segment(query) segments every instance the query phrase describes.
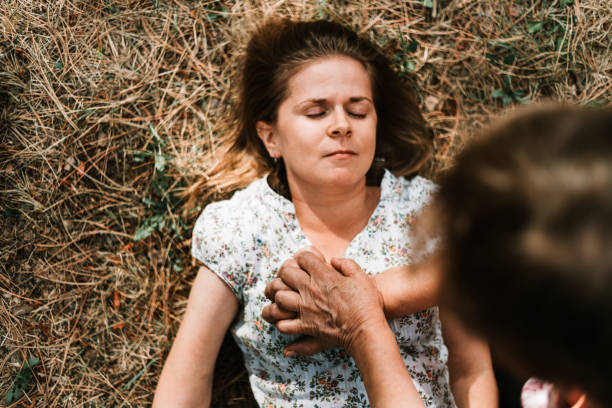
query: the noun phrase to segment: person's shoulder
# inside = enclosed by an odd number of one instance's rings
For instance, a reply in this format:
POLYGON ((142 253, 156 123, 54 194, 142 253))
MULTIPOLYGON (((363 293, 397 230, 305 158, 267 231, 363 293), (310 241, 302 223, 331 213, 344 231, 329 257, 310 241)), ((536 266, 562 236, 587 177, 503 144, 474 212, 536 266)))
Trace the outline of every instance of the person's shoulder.
POLYGON ((235 191, 232 196, 228 199, 212 202, 207 205, 202 213, 208 212, 221 213, 231 218, 243 216, 245 212, 249 212, 260 199, 263 187, 262 184, 266 181, 260 178, 253 181, 246 187, 240 190, 235 191))
POLYGON ((250 226, 253 226, 254 215, 258 210, 255 208, 260 200, 260 196, 262 179, 257 179, 248 186, 241 190, 236 191, 231 198, 210 203, 205 207, 198 217, 194 227, 194 232, 198 232, 218 230, 229 231, 233 229, 239 232, 250 226))
POLYGON ((231 209, 248 208, 253 202, 253 200, 257 200, 261 194, 264 187, 265 179, 259 178, 250 183, 249 185, 242 189, 235 191, 229 199, 212 202, 207 206, 214 208, 226 208, 231 209))
POLYGON ((197 219, 192 232, 191 252, 193 257, 200 261, 227 283, 230 288, 240 301, 244 303, 243 288, 246 282, 247 271, 246 266, 254 264, 258 256, 252 244, 254 239, 261 231, 262 225, 256 215, 262 211, 261 198, 259 194, 260 186, 260 181, 256 180, 244 189, 238 191, 229 199, 211 203, 205 207, 197 219))
POLYGON ((394 198, 402 202, 409 203, 420 202, 424 204, 430 201, 438 188, 435 183, 428 179, 418 175, 408 178, 393 175, 391 172, 387 171, 386 176, 388 179, 388 184, 387 186, 393 193, 394 198))

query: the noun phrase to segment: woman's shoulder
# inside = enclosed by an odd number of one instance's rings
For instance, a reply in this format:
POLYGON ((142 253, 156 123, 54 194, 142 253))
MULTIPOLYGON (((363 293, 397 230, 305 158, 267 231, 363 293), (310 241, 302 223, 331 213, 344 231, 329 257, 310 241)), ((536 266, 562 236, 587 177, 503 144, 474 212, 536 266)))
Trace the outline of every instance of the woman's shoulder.
POLYGON ((200 214, 193 228, 192 235, 191 250, 192 256, 200 261, 227 283, 230 288, 240 301, 244 303, 243 288, 247 281, 248 272, 245 265, 253 265, 257 258, 257 248, 252 244, 262 230, 261 215, 265 208, 259 193, 260 187, 260 181, 256 180, 244 189, 237 191, 230 199, 209 203, 200 214))
POLYGON ((232 227, 239 228, 253 224, 254 214, 262 212, 257 207, 261 200, 262 182, 266 183, 264 179, 257 179, 243 189, 236 191, 229 199, 212 202, 205 206, 195 222, 194 231, 199 231, 205 229, 209 230, 217 228, 229 231, 232 227))
POLYGON ((437 185, 430 180, 419 175, 408 178, 393 175, 390 171, 387 171, 382 182, 387 184, 382 186, 389 194, 393 199, 407 204, 412 203, 420 203, 422 206, 430 201, 437 190, 437 185))
POLYGON ((245 212, 253 208, 254 205, 261 200, 261 196, 265 179, 259 178, 250 183, 248 186, 242 189, 235 191, 230 198, 223 200, 215 201, 207 204, 201 214, 208 213, 223 213, 228 216, 239 216, 245 212))

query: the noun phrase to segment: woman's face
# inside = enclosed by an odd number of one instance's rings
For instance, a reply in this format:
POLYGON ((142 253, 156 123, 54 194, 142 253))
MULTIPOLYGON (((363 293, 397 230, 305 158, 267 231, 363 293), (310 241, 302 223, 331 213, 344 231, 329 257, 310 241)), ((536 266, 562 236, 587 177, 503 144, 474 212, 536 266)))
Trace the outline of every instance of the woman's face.
POLYGON ((270 124, 262 122, 257 123, 258 133, 272 157, 282 157, 285 164, 290 188, 301 187, 349 187, 365 181, 365 175, 370 167, 375 154, 377 117, 373 101, 372 88, 369 76, 364 67, 359 61, 345 56, 330 56, 307 63, 288 80, 288 96, 279 106, 276 123, 270 124))

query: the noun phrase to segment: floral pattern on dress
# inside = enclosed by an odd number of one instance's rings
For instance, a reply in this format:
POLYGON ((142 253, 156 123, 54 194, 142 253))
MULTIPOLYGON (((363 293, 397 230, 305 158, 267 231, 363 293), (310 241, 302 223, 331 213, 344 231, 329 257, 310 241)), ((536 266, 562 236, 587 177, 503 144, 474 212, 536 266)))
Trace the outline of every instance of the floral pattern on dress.
MULTIPOLYGON (((265 178, 254 181, 246 188, 235 193, 231 199, 210 204, 203 210, 194 227, 192 243, 192 254, 223 280, 239 300, 241 307, 230 329, 243 354, 255 398, 261 407, 369 407, 366 391, 355 363, 348 353, 340 348, 330 349, 310 357, 285 358, 282 353, 284 348, 299 337, 282 334, 261 318, 262 308, 270 302, 263 296, 266 285, 275 278, 279 267, 299 250, 311 244, 299 226, 293 204, 270 188, 265 178)), ((364 229, 352 240, 344 256, 354 259, 367 274, 377 274, 391 268, 416 262, 425 255, 419 252, 410 234, 412 222, 431 197, 436 185, 418 176, 408 180, 396 177, 387 170, 381 182, 380 200, 364 229)), ((437 306, 421 312, 388 321, 397 339, 401 354, 417 390, 427 407, 456 407, 450 389, 446 362, 449 355, 442 338, 439 316, 437 306)))

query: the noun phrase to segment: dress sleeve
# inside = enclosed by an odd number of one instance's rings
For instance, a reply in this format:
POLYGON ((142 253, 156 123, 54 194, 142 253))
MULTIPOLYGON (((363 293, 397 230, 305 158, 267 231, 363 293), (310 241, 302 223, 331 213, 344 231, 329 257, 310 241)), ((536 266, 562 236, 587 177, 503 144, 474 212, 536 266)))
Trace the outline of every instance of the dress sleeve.
POLYGON ((430 204, 438 190, 438 186, 430 180, 420 176, 416 176, 412 181, 411 190, 411 195, 410 199, 416 201, 419 207, 425 207, 430 204))
POLYGON ((434 197, 438 190, 438 186, 433 182, 428 179, 418 176, 411 181, 408 200, 413 203, 415 207, 415 211, 418 215, 417 228, 412 234, 415 241, 415 254, 417 259, 421 259, 425 258, 436 251, 440 244, 440 237, 426 225, 429 224, 421 218, 426 207, 432 204, 434 197))
POLYGON ((240 228, 236 226, 235 211, 228 207, 226 202, 219 202, 208 205, 199 216, 194 227, 192 237, 192 256, 199 260, 227 284, 239 301, 243 303, 243 287, 247 273, 246 272, 245 248, 243 248, 240 228))

